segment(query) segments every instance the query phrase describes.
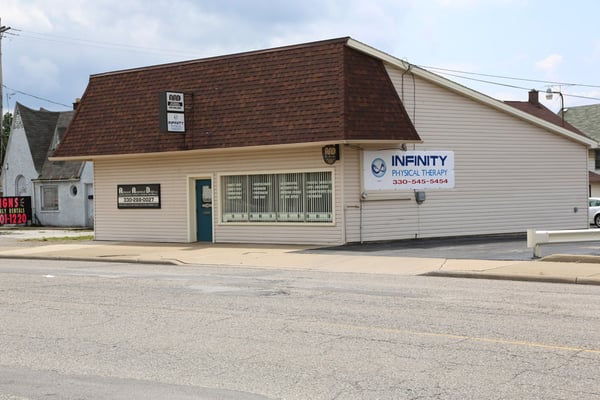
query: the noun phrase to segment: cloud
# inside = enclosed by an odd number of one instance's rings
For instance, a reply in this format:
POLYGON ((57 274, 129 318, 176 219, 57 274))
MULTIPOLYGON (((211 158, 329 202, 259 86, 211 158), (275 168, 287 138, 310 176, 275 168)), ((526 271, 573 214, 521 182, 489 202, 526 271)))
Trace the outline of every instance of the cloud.
POLYGON ((52 25, 48 17, 42 8, 34 4, 28 3, 23 4, 23 2, 16 0, 3 0, 2 9, 3 25, 12 26, 17 26, 25 29, 34 28, 40 30, 48 30, 52 25))
POLYGON ((562 63, 563 59, 562 55, 556 54, 551 54, 544 59, 539 61, 535 63, 536 68, 545 72, 546 76, 551 79, 556 79, 557 75, 557 70, 558 66, 562 63))
POLYGON ((437 0, 437 3, 441 6, 451 8, 470 8, 480 6, 486 6, 493 5, 494 3, 502 5, 508 5, 512 3, 519 3, 520 0, 517 1, 513 0, 437 0))
MULTIPOLYGON (((506 30, 502 22, 509 18, 530 15, 532 8, 529 1, 513 0, 306 0, 299 2, 264 0, 111 0, 78 1, 65 0, 0 0, 2 4, 2 24, 13 27, 15 34, 5 36, 2 45, 5 81, 7 86, 68 104, 73 96, 80 97, 91 74, 303 43, 344 36, 349 36, 389 54, 416 64, 475 72, 484 72, 501 75, 522 76, 520 69, 526 68, 529 74, 536 59, 531 60, 532 46, 539 52, 538 40, 529 47, 527 38, 534 37, 519 30, 535 28, 526 20, 515 21, 512 29, 506 30), (39 90, 31 85, 30 81, 40 82, 39 90), (57 90, 40 90, 55 85, 57 90), (37 69, 42 76, 31 76, 37 69)), ((569 65, 562 63, 563 50, 557 47, 556 53, 535 64, 540 79, 554 78, 559 67, 563 76, 569 75, 569 65)), ((579 62, 577 72, 580 77, 584 63, 579 62)), ((464 80, 465 86, 474 86, 476 82, 464 80)), ((600 57, 600 43, 593 53, 600 57)), ((35 103, 37 99, 29 98, 20 101, 35 103)), ((569 53, 569 60, 576 56, 569 53)))
POLYGON ((53 90, 58 88, 59 76, 59 67, 48 59, 33 59, 27 56, 20 56, 18 63, 20 67, 21 82, 27 82, 28 86, 38 91, 53 90))

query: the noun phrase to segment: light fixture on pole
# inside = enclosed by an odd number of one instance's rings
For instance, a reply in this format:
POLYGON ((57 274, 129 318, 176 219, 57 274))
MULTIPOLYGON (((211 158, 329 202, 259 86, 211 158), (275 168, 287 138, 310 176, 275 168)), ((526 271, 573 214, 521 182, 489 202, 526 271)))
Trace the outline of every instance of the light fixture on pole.
POLYGON ((552 91, 549 87, 546 91, 546 99, 548 100, 552 100, 553 96, 553 94, 558 94, 560 97, 561 103, 561 107, 560 112, 562 119, 562 125, 564 128, 564 101, 563 94, 559 91, 552 91))

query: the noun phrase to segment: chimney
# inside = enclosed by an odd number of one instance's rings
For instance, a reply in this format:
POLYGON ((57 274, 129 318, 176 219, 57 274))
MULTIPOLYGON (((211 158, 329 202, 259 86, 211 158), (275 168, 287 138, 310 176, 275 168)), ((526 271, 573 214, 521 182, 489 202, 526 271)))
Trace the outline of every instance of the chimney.
POLYGON ((81 100, 80 98, 76 98, 74 103, 73 104, 73 110, 77 110, 77 109, 79 105, 81 100))
POLYGON ((529 103, 533 104, 534 105, 539 105, 539 93, 537 90, 533 89, 529 91, 529 103))

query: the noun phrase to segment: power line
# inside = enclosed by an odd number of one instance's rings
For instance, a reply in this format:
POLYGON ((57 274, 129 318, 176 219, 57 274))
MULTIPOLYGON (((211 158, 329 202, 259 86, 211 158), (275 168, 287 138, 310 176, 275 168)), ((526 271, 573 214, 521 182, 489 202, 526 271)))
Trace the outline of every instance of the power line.
POLYGON ((107 42, 89 40, 70 37, 30 31, 19 29, 13 29, 21 33, 15 36, 31 39, 63 44, 108 49, 113 49, 127 51, 133 51, 151 54, 165 54, 191 56, 197 56, 197 54, 189 52, 177 50, 166 50, 163 48, 152 48, 126 44, 107 42))
POLYGON ((41 97, 31 94, 15 89, 9 87, 5 85, 2 85, 2 87, 14 92, 40 100, 50 103, 63 106, 69 108, 73 107, 71 106, 73 105, 68 105, 58 102, 54 101, 41 97))
MULTIPOLYGON (((197 54, 180 50, 166 50, 163 48, 153 48, 117 43, 90 40, 30 31, 14 28, 12 28, 12 32, 16 31, 21 34, 12 33, 13 36, 18 36, 31 39, 71 45, 93 47, 107 49, 113 49, 146 53, 151 54, 165 54, 189 56, 197 56, 197 54)), ((592 85, 577 83, 560 82, 544 80, 515 77, 497 75, 493 74, 479 73, 429 66, 418 66, 422 68, 443 72, 445 75, 477 81, 484 83, 527 90, 531 88, 525 88, 503 84, 494 81, 480 80, 459 75, 448 74, 448 72, 458 74, 478 76, 500 79, 540 83, 547 85, 560 86, 575 86, 595 88, 600 88, 600 85, 592 85)))
POLYGON ((444 73, 444 75, 449 76, 455 77, 457 78, 470 80, 474 81, 479 82, 501 86, 517 89, 528 90, 530 90, 530 88, 526 88, 513 85, 505 84, 500 83, 491 81, 474 78, 467 77, 459 75, 447 73, 444 73))
POLYGON ((600 98, 584 96, 580 95, 567 94, 563 94, 564 96, 571 97, 579 98, 583 99, 596 100, 600 100, 600 98))
MULTIPOLYGON (((182 51, 153 48, 124 44, 81 39, 70 37, 30 31, 13 28, 10 34, 13 36, 77 46, 82 46, 140 52, 152 54, 192 55, 192 53, 182 51), (19 33, 12 33, 15 31, 19 33)), ((491 74, 479 73, 429 66, 419 66, 419 67, 432 70, 444 75, 488 84, 522 90, 528 90, 532 89, 489 80, 473 78, 465 75, 479 76, 500 79, 528 82, 542 83, 546 85, 561 86, 575 86, 595 88, 600 88, 600 85, 590 85, 578 83, 571 83, 503 76, 491 74)), ((16 90, 16 92, 38 99, 67 107, 69 106, 16 90)), ((563 94, 566 96, 592 100, 600 100, 600 98, 589 97, 569 94, 563 94)))
MULTIPOLYGON (((474 78, 448 73, 444 73, 444 75, 453 77, 461 79, 465 79, 478 82, 500 86, 529 91, 532 88, 528 88, 507 84, 474 78)), ((596 100, 600 100, 600 98, 590 97, 585 96, 562 93, 565 97, 574 97, 583 99, 596 100)), ((600 86, 584 85, 579 85, 571 84, 571 86, 599 87, 600 86)), ((521 80, 525 80, 527 79, 515 78, 509 78, 512 79, 521 80)), ((533 82, 548 82, 546 81, 537 81, 533 80, 533 82)), ((560 86, 560 84, 555 82, 556 85, 560 86)), ((475 74, 478 75, 485 75, 483 74, 475 74)), ((562 85, 567 85, 566 83, 562 85)))
POLYGON ((549 84, 559 86, 579 86, 596 88, 600 88, 600 85, 591 85, 576 83, 571 83, 551 81, 541 80, 522 78, 502 76, 490 74, 470 72, 437 67, 419 66, 422 68, 463 74, 481 76, 502 79, 523 81, 549 84))

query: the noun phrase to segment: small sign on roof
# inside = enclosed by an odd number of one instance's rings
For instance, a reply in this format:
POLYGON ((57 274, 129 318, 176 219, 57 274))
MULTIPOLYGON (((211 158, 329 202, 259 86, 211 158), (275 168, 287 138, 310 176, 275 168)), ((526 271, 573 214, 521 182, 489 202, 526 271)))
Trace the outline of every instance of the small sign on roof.
POLYGON ((183 92, 163 91, 159 93, 159 124, 161 132, 172 133, 185 133, 185 95, 183 92))
POLYGON ((167 112, 179 112, 184 113, 184 93, 176 92, 165 92, 166 100, 166 108, 167 112))

